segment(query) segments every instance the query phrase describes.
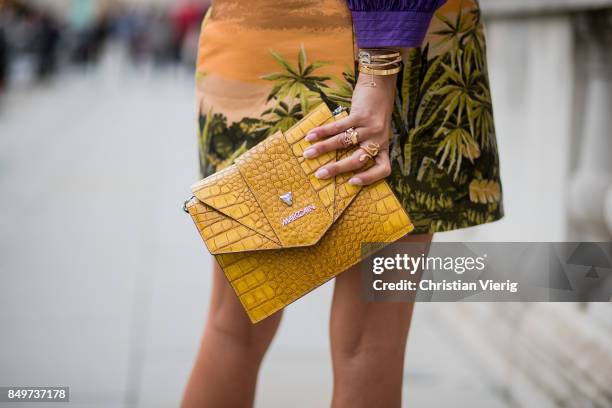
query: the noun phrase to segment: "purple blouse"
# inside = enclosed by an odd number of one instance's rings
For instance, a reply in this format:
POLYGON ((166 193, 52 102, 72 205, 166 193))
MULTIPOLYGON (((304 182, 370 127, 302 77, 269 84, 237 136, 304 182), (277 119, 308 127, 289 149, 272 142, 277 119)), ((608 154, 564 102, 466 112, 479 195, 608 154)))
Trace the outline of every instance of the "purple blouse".
POLYGON ((421 46, 434 13, 434 12, 448 0, 347 0, 348 6, 352 13, 353 24, 358 46, 363 48, 386 47, 390 46, 411 48, 421 46))

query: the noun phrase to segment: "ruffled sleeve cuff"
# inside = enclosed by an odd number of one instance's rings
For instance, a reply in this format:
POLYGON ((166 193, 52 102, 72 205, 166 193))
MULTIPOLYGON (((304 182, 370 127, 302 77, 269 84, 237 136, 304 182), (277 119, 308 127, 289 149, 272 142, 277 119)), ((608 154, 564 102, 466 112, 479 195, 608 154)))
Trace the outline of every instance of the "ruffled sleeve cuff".
POLYGON ((446 0, 395 1, 379 1, 349 0, 349 8, 351 9, 357 45, 361 48, 388 47, 404 47, 409 48, 421 46, 423 42, 433 16, 436 10, 446 2, 446 0))
POLYGON ((358 47, 362 48, 389 47, 391 46, 412 48, 421 46, 428 29, 433 13, 429 12, 407 11, 380 11, 376 12, 354 11, 352 13, 354 29, 358 47))

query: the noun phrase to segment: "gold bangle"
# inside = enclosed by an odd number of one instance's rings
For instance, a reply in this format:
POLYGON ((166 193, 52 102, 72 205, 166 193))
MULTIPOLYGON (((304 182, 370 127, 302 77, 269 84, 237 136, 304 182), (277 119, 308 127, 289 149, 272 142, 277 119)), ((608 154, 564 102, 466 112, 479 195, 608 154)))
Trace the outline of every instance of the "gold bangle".
POLYGON ((366 63, 370 63, 376 61, 385 61, 394 59, 401 58, 401 56, 398 52, 398 54, 392 54, 384 56, 379 57, 375 56, 372 56, 368 54, 359 54, 358 59, 360 61, 366 63))
POLYGON ((375 58, 369 59, 370 58, 361 57, 358 59, 358 63, 367 65, 372 64, 380 64, 397 62, 402 61, 402 57, 398 55, 397 57, 391 58, 379 59, 375 58))
POLYGON ((371 69, 365 66, 361 65, 359 65, 359 69, 358 67, 359 72, 366 74, 383 76, 392 75, 397 73, 400 72, 401 68, 400 66, 390 69, 371 69))
POLYGON ((398 57, 401 55, 399 51, 393 51, 389 54, 384 54, 391 50, 385 49, 360 49, 358 54, 358 58, 361 59, 362 57, 367 59, 370 61, 374 59, 390 59, 398 57), (372 51, 381 52, 378 54, 371 53, 372 51))
POLYGON ((359 64, 364 66, 368 68, 375 68, 384 67, 390 65, 399 66, 399 63, 402 62, 402 58, 398 57, 397 59, 388 61, 369 63, 359 62, 359 64))
POLYGON ((359 51, 361 51, 369 53, 379 53, 375 55, 378 55, 390 52, 393 53, 398 53, 401 51, 395 48, 359 48, 359 51))
POLYGON ((359 52, 358 59, 359 63, 366 64, 379 63, 390 62, 402 58, 399 53, 390 54, 382 56, 374 56, 370 54, 363 52, 359 52))

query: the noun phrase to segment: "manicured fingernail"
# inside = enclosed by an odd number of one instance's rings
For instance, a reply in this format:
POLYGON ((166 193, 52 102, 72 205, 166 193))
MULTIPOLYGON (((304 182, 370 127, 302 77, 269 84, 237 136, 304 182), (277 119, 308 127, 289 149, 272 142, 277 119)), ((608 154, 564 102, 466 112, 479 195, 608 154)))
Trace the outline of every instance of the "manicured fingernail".
POLYGON ((319 179, 325 179, 329 177, 329 171, 326 169, 319 169, 315 174, 315 176, 319 179))
POLYGON ((359 186, 363 185, 363 181, 360 178, 354 177, 347 182, 352 185, 357 185, 359 186))
POLYGON ((305 138, 306 141, 312 141, 316 140, 316 134, 314 133, 310 133, 306 135, 305 138))
POLYGON ((316 152, 316 150, 311 148, 306 150, 303 153, 303 157, 306 158, 310 158, 315 156, 316 152))

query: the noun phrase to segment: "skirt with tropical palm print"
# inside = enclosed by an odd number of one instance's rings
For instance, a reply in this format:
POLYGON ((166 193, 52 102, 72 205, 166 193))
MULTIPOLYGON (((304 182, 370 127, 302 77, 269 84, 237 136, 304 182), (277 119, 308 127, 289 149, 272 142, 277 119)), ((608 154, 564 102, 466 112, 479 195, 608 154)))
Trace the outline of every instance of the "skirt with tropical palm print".
MULTIPOLYGON (((216 0, 204 19, 200 37, 196 76, 199 124, 198 140, 201 176, 207 176, 233 163, 235 158, 271 134, 289 128, 324 99, 349 107, 355 80, 355 45, 350 13, 344 0, 320 0, 309 2, 298 0, 216 0)), ((502 196, 498 156, 486 59, 485 39, 480 9, 477 0, 450 0, 435 14, 422 47, 403 51, 403 70, 397 79, 391 148, 392 173, 387 180, 415 224, 414 233, 431 233, 462 228, 494 221, 503 217, 502 196)))

